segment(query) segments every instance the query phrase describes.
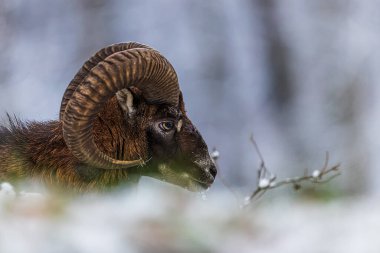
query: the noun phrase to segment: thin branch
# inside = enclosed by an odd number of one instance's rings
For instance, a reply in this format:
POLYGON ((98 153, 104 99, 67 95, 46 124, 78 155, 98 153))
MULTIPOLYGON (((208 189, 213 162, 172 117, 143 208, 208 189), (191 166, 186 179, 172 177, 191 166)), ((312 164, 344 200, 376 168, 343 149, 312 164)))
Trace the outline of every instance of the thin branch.
MULTIPOLYGON (((259 157, 260 163, 259 167, 257 171, 257 181, 255 190, 251 194, 245 198, 243 203, 240 207, 245 207, 251 204, 253 200, 257 199, 264 195, 267 191, 273 189, 286 185, 292 185, 296 191, 297 190, 300 189, 302 183, 307 182, 315 184, 319 184, 326 183, 330 181, 341 174, 340 169, 340 164, 329 166, 329 154, 330 153, 326 152, 324 163, 321 169, 315 170, 310 174, 308 169, 305 169, 304 173, 302 177, 286 178, 282 180, 277 180, 277 176, 273 173, 267 169, 263 156, 260 150, 258 145, 255 140, 253 135, 251 135, 250 140, 253 145, 255 151, 259 157)), ((219 152, 214 148, 211 154, 217 168, 218 172, 218 176, 225 187, 233 194, 236 199, 238 203, 241 203, 241 196, 228 182, 221 174, 220 167, 218 163, 219 152)))
MULTIPOLYGON (((243 207, 248 206, 252 201, 254 199, 259 197, 268 190, 280 187, 286 185, 293 185, 294 189, 298 189, 301 187, 301 183, 306 182, 310 182, 316 184, 326 183, 330 181, 341 174, 339 164, 329 167, 329 154, 327 151, 323 167, 319 170, 314 170, 312 174, 308 174, 308 170, 305 170, 304 176, 300 177, 290 178, 283 179, 285 180, 276 181, 276 177, 264 177, 260 178, 256 188, 251 195, 246 198, 243 207)), ((260 166, 259 171, 259 175, 262 175, 264 171, 267 174, 274 175, 265 168, 265 166, 260 166)), ((251 140, 255 147, 256 153, 258 148, 258 147, 255 141, 251 137, 251 140)), ((257 152, 261 160, 262 156, 260 152, 257 152)), ((262 160, 261 164, 265 164, 262 160)))

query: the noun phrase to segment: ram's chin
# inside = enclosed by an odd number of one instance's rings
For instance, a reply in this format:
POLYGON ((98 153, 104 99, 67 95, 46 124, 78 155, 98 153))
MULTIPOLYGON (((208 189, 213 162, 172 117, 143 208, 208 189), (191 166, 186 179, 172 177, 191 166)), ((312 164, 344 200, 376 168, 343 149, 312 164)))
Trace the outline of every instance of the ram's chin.
POLYGON ((176 170, 173 169, 165 163, 163 163, 158 166, 159 175, 158 179, 181 187, 193 192, 201 192, 207 190, 211 185, 213 181, 214 180, 212 180, 208 182, 204 182, 193 177, 186 172, 180 172, 176 170))
POLYGON ((188 190, 194 192, 200 192, 205 191, 210 188, 210 184, 207 184, 203 183, 193 180, 189 180, 188 183, 187 187, 184 187, 188 190))

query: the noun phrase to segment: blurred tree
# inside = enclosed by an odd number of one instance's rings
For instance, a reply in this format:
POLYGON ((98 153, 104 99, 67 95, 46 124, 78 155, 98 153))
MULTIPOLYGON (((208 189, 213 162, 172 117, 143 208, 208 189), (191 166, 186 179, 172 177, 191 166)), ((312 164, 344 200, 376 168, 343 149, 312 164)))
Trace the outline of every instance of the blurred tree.
POLYGON ((291 63, 289 59, 290 55, 287 45, 286 40, 281 32, 282 28, 280 22, 281 19, 278 18, 276 0, 253 0, 256 6, 260 7, 261 13, 261 19, 264 38, 266 42, 267 54, 268 85, 270 86, 270 97, 272 97, 277 110, 281 112, 285 111, 285 114, 293 99, 295 93, 290 69, 291 63))
POLYGON ((109 12, 113 9, 111 7, 115 5, 118 0, 113 0, 109 1, 105 0, 80 0, 79 5, 79 13, 81 22, 79 25, 79 27, 77 55, 86 59, 90 55, 94 54, 98 49, 110 44, 115 43, 112 33, 113 29, 110 29, 110 23, 112 23, 112 13, 109 12))
POLYGON ((9 14, 9 12, 6 6, 6 4, 4 0, 0 0, 0 53, 1 57, 0 58, 0 87, 6 85, 9 74, 9 44, 11 35, 10 32, 7 21, 9 14))

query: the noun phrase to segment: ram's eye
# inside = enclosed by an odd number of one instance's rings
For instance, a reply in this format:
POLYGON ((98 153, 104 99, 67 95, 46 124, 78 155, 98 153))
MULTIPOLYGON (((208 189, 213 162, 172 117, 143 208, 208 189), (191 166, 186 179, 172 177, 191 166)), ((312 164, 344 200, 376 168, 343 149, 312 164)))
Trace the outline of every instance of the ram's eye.
POLYGON ((174 129, 174 125, 175 126, 173 122, 171 121, 165 121, 163 122, 162 122, 159 124, 159 128, 164 131, 167 132, 168 132, 174 129))

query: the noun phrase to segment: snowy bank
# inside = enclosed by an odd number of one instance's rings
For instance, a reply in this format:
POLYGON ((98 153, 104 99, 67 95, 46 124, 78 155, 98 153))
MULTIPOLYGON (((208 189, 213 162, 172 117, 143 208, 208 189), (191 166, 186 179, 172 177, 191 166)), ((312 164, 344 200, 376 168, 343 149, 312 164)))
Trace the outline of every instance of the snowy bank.
POLYGON ((10 186, 6 185, 0 193, 0 252, 93 252, 238 252, 261 252, 302 253, 332 252, 336 253, 361 252, 378 252, 380 244, 377 239, 380 228, 380 202, 373 199, 341 199, 329 202, 318 202, 284 199, 280 197, 274 200, 262 200, 258 205, 242 210, 225 193, 211 193, 205 201, 200 196, 188 193, 177 188, 158 186, 139 188, 137 192, 125 191, 104 195, 90 195, 71 198, 63 198, 59 196, 50 196, 42 197, 14 195, 16 197, 4 199, 4 188, 8 191, 10 186))

